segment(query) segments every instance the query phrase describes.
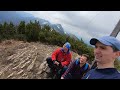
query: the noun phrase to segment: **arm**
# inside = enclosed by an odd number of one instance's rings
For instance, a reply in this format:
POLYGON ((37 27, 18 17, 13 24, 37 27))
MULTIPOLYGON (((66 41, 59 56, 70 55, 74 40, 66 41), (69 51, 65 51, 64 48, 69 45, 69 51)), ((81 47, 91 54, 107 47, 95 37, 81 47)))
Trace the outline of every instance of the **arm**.
POLYGON ((57 58, 56 58, 60 50, 60 49, 61 48, 57 49, 52 53, 52 58, 51 56, 52 60, 53 61, 57 60, 57 58))
POLYGON ((73 71, 74 70, 75 62, 76 61, 74 61, 70 63, 67 69, 63 75, 62 75, 61 79, 67 79, 67 75, 73 71))
POLYGON ((70 64, 72 56, 71 53, 67 56, 67 57, 65 61, 61 62, 62 66, 68 66, 70 64))

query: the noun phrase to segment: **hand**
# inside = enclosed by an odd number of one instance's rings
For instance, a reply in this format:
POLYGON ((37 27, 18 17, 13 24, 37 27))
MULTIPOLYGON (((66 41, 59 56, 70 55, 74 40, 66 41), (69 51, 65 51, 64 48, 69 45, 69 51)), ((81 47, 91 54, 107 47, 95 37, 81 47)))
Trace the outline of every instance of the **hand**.
POLYGON ((54 65, 55 63, 58 67, 59 66, 59 62, 55 61, 54 60, 54 65))
POLYGON ((62 76, 61 79, 64 79, 62 76))

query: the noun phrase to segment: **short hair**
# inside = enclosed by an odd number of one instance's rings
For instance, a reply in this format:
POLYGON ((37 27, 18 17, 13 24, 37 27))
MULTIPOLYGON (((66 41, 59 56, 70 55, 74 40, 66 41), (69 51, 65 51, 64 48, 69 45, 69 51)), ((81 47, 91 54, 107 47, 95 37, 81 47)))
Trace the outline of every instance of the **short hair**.
POLYGON ((83 57, 84 55, 87 59, 88 62, 89 59, 89 55, 85 54, 82 54, 83 57))
POLYGON ((112 46, 111 46, 113 50, 113 52, 115 52, 119 51, 116 47, 112 46))

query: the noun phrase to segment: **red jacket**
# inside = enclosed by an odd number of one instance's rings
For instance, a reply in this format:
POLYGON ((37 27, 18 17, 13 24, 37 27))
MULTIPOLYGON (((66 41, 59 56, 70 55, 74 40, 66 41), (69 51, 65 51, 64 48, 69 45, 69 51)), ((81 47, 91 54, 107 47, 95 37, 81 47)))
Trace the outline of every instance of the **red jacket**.
POLYGON ((61 48, 59 48, 55 50, 52 54, 52 61, 57 60, 60 62, 61 62, 62 66, 68 66, 70 64, 72 56, 70 50, 68 53, 64 53, 63 49, 61 48))

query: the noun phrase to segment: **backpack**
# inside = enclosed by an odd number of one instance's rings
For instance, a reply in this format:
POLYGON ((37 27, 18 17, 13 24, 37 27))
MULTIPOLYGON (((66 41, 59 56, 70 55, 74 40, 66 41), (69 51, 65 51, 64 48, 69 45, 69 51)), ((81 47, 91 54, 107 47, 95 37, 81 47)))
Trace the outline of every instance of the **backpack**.
MULTIPOLYGON (((89 67, 89 66, 86 62, 84 69, 85 72, 89 67)), ((77 65, 79 64, 79 60, 78 58, 75 62, 76 66, 77 65)))

